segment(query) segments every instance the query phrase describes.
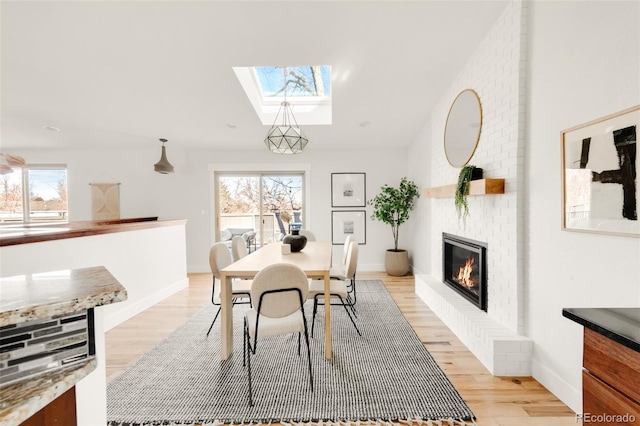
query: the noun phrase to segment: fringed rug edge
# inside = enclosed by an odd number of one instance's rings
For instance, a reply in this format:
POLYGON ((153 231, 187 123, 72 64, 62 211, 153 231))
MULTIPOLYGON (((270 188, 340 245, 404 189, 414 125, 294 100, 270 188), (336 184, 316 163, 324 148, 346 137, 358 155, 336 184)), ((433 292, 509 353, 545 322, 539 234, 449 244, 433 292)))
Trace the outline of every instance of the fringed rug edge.
POLYGON ((416 418, 412 419, 396 419, 392 420, 380 419, 366 419, 355 421, 337 421, 327 420, 299 421, 283 420, 240 422, 213 420, 205 420, 178 422, 172 421, 127 422, 109 421, 106 426, 221 426, 225 425, 238 426, 266 426, 276 424, 280 424, 284 426, 354 426, 377 425, 393 426, 398 425, 437 426, 478 426, 474 419, 455 419, 451 418, 443 419, 427 419, 416 418))

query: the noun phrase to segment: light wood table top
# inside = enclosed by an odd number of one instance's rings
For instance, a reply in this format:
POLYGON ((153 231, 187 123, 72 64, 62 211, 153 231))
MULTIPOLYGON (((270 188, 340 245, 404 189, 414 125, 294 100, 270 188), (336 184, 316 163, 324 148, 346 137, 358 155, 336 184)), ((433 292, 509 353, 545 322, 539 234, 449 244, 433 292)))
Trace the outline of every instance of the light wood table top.
MULTIPOLYGON (((222 358, 227 359, 233 351, 233 339, 231 289, 231 278, 238 278, 252 279, 261 269, 271 264, 284 262, 297 265, 306 273, 309 278, 319 278, 324 280, 325 286, 325 300, 330 300, 329 272, 331 267, 332 247, 331 241, 310 241, 301 252, 286 254, 281 253, 281 243, 268 244, 236 262, 221 270, 221 298, 222 358)), ((325 359, 331 359, 331 327, 330 304, 325 304, 325 359)))

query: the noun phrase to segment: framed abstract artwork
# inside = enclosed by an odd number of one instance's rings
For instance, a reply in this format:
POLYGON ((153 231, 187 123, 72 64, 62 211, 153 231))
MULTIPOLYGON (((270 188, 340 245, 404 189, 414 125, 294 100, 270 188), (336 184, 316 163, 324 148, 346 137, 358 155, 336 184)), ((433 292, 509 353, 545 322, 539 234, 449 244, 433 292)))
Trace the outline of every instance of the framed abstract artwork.
POLYGON ((365 207, 366 203, 366 177, 365 173, 331 173, 331 180, 332 207, 365 207))
POLYGON ((333 245, 344 244, 347 235, 352 235, 355 241, 359 244, 366 244, 366 210, 357 210, 349 211, 345 210, 337 211, 333 210, 332 213, 332 241, 333 245))
POLYGON ((626 236, 640 237, 640 225, 638 221, 638 171, 637 140, 640 127, 640 105, 619 112, 561 132, 562 158, 562 193, 563 199, 562 230, 626 236))

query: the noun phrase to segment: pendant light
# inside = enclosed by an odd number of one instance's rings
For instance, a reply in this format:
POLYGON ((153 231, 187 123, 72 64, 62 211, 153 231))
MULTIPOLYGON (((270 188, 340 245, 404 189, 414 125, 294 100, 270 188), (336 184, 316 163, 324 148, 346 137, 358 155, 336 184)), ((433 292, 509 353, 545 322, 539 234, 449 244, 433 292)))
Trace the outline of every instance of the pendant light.
MULTIPOLYGON (((281 104, 273 124, 268 133, 264 141, 268 149, 272 152, 280 154, 294 154, 301 153, 308 143, 308 138, 304 135, 299 127, 291 109, 291 105, 286 99, 288 80, 284 85, 284 100, 281 104), (282 124, 277 126, 278 117, 282 116, 282 124)), ((284 76, 286 80, 289 71, 285 68, 284 76)))
POLYGON ((167 141, 167 139, 159 139, 162 143, 162 150, 161 157, 158 163, 154 164, 154 171, 163 174, 174 173, 174 168, 169 162, 166 156, 166 150, 164 145, 167 141))

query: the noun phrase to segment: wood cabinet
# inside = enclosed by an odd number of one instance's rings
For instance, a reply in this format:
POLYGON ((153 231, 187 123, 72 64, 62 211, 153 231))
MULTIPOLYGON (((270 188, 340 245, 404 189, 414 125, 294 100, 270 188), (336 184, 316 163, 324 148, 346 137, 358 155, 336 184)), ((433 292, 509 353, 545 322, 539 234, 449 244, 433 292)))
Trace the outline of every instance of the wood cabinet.
POLYGON ((564 309, 562 315, 584 325, 584 335, 582 384, 583 392, 583 409, 582 416, 584 425, 640 426, 640 342, 638 338, 640 334, 640 309, 634 308, 606 309, 564 309))
POLYGON ((640 426, 640 353, 626 347, 615 341, 585 327, 584 332, 584 348, 582 382, 582 414, 584 424, 605 425, 629 425, 640 426))
POLYGON ((69 426, 73 426, 77 424, 76 405, 76 395, 74 386, 54 400, 21 424, 19 426, 56 426, 60 425, 69 426))

